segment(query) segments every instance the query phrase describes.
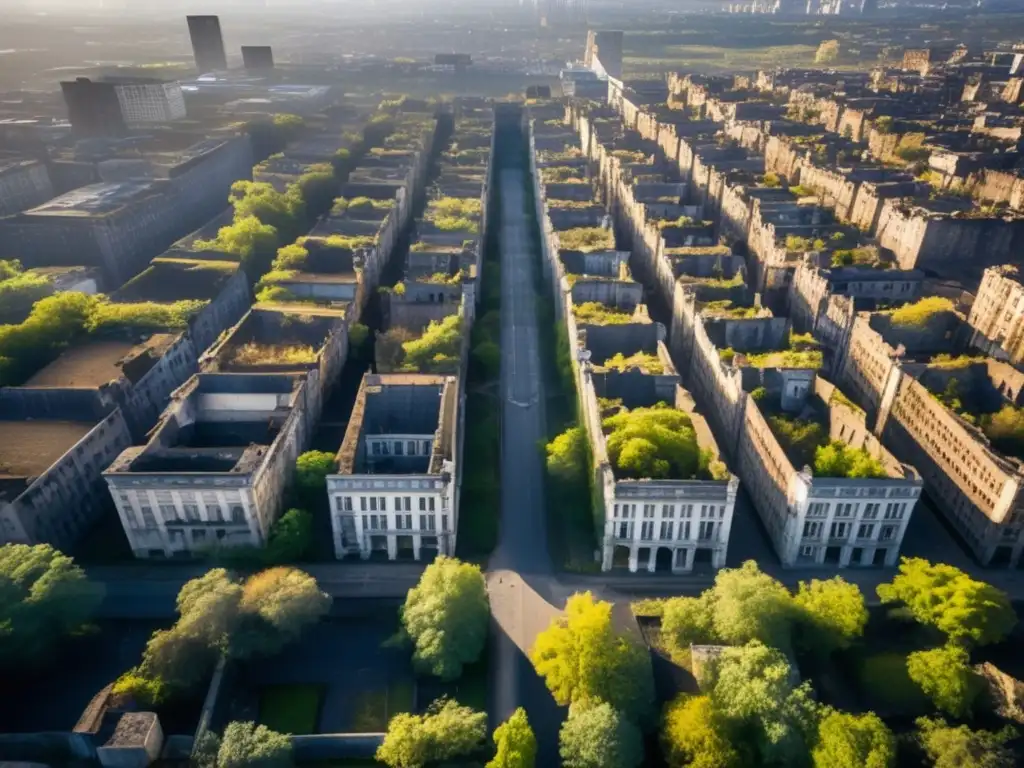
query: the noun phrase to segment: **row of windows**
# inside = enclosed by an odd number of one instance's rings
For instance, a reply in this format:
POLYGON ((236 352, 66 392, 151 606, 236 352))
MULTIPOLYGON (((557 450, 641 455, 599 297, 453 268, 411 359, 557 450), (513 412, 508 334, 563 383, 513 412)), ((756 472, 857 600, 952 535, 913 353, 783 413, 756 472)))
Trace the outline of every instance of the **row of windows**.
MULTIPOLYGON (((725 515, 726 505, 701 504, 699 512, 700 519, 714 518, 723 519, 725 515)), ((614 504, 613 517, 630 520, 636 518, 637 504, 614 504)), ((642 514, 644 519, 653 519, 656 515, 657 504, 642 504, 642 514)), ((674 504, 662 504, 661 509, 661 517, 667 519, 673 519, 677 508, 674 504)), ((692 504, 680 504, 678 508, 680 518, 688 518, 692 516, 696 505, 692 504)))
MULTIPOLYGON (((418 527, 413 527, 414 518, 413 514, 398 514, 393 516, 393 526, 389 522, 389 516, 382 514, 362 515, 363 530, 370 531, 378 531, 382 532, 391 530, 426 531, 432 532, 436 531, 437 515, 433 514, 418 516, 418 527)), ((447 533, 449 516, 445 513, 441 518, 441 530, 447 533)), ((341 522, 344 526, 344 518, 341 522)))
MULTIPOLYGON (((885 505, 885 511, 882 512, 880 503, 868 503, 864 505, 860 518, 864 520, 876 520, 881 511, 885 520, 902 520, 906 512, 907 502, 890 502, 885 505)), ((835 507, 834 518, 845 519, 851 519, 856 518, 859 504, 853 503, 837 503, 835 507)), ((814 502, 809 505, 806 515, 807 518, 822 518, 827 517, 832 505, 826 502, 814 502)))
MULTIPOLYGON (((686 520, 680 521, 677 529, 675 522, 666 520, 661 522, 658 528, 658 541, 670 541, 674 538, 681 540, 690 540, 692 531, 691 522, 686 520), (673 536, 677 531, 678 537, 673 536)), ((708 520, 698 523, 698 539, 702 541, 709 541, 717 538, 723 524, 708 520)), ((629 540, 634 538, 635 522, 618 522, 615 527, 616 539, 629 540)), ((640 528, 640 540, 645 541, 654 541, 655 521, 642 521, 640 528)))
POLYGON ((369 439, 371 454, 377 456, 387 456, 391 455, 398 456, 429 456, 431 452, 431 440, 389 440, 369 439))
MULTIPOLYGON (((358 496, 359 512, 388 512, 387 497, 381 496, 358 496)), ((422 512, 436 512, 436 496, 418 496, 418 509, 422 512)), ((354 496, 340 496, 335 498, 335 504, 337 511, 346 512, 354 511, 354 496)), ((412 496, 394 497, 394 512, 412 511, 412 496)), ((441 509, 447 508, 447 497, 441 496, 441 509)))
MULTIPOLYGON (((854 524, 846 522, 833 522, 829 529, 829 539, 847 539, 854 528, 854 524)), ((824 523, 817 521, 808 521, 804 523, 803 538, 808 539, 820 539, 824 528, 824 523)), ((856 539, 873 539, 875 535, 876 525, 872 523, 867 523, 856 526, 856 539)), ((890 541, 896 538, 899 530, 899 525, 881 525, 879 533, 879 541, 890 541)))
MULTIPOLYGON (((244 507, 235 503, 225 510, 217 501, 204 506, 192 503, 183 503, 180 509, 171 502, 158 503, 160 518, 164 523, 173 522, 221 522, 245 525, 246 519, 244 507)), ((142 520, 141 528, 158 528, 158 523, 153 507, 146 503, 142 503, 137 507, 142 520)), ((125 520, 130 528, 140 527, 133 509, 126 496, 122 495, 121 499, 125 520)))

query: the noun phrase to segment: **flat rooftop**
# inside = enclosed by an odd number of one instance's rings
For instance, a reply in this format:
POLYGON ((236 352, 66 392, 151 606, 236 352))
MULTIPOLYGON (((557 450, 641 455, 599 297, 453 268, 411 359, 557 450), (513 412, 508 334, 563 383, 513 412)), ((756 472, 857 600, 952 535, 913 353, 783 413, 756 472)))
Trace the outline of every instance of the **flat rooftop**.
POLYGON ((100 183, 84 186, 50 200, 26 212, 27 216, 100 216, 112 214, 140 199, 159 192, 157 182, 139 179, 120 182, 100 183))
POLYGON ((126 303, 151 301, 161 303, 171 303, 181 300, 213 300, 219 295, 223 287, 239 269, 239 263, 231 261, 197 260, 165 257, 153 259, 149 267, 124 285, 112 295, 113 301, 126 303))
POLYGON ((0 499, 5 497, 3 480, 20 479, 31 480, 46 471, 96 425, 94 421, 48 420, 33 419, 18 421, 0 420, 0 432, 4 436, 0 443, 0 499))
POLYGON ((28 387, 71 387, 82 388, 97 387, 125 376, 135 382, 153 366, 144 361, 156 361, 177 337, 177 334, 154 334, 149 340, 140 344, 127 340, 107 339, 86 341, 66 350, 55 360, 32 376, 23 386, 28 387))

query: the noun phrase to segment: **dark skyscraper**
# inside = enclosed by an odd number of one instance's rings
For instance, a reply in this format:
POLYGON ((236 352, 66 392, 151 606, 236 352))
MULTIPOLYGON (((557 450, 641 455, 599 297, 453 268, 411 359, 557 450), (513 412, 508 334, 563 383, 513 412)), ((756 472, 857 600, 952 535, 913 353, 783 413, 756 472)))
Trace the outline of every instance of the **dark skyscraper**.
POLYGON ((94 82, 86 78, 79 78, 74 81, 61 82, 61 87, 73 133, 76 138, 82 138, 125 135, 127 130, 115 84, 111 82, 94 82))
POLYGON ((187 19, 194 56, 197 68, 201 73, 227 69, 226 55, 218 16, 188 16, 187 19))
POLYGON ((274 63, 272 49, 270 46, 242 46, 241 51, 243 59, 243 65, 246 70, 266 70, 274 68, 274 63))

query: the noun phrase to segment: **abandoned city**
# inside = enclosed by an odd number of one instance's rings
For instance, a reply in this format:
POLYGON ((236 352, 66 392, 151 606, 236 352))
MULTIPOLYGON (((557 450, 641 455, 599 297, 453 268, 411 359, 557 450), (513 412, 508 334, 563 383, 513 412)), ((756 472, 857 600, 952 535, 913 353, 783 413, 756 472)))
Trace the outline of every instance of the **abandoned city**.
POLYGON ((1011 768, 1024 765, 1024 0, 0 0, 0 768, 1011 768))

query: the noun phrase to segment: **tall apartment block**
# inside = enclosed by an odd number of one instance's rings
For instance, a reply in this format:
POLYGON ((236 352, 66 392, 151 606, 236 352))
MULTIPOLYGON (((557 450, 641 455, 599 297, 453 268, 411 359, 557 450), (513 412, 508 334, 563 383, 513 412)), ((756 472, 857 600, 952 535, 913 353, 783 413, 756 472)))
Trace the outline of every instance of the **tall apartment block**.
POLYGON ((83 138, 124 135, 127 131, 127 126, 117 92, 116 85, 112 82, 101 81, 95 82, 87 78, 78 78, 73 81, 65 81, 60 84, 73 134, 77 138, 83 138))
POLYGON ((269 46, 242 46, 241 50, 243 61, 243 65, 246 70, 253 71, 269 70, 274 68, 274 62, 272 48, 269 46))
POLYGON ((227 61, 220 24, 218 15, 189 15, 187 19, 196 67, 201 73, 227 69, 227 61))

